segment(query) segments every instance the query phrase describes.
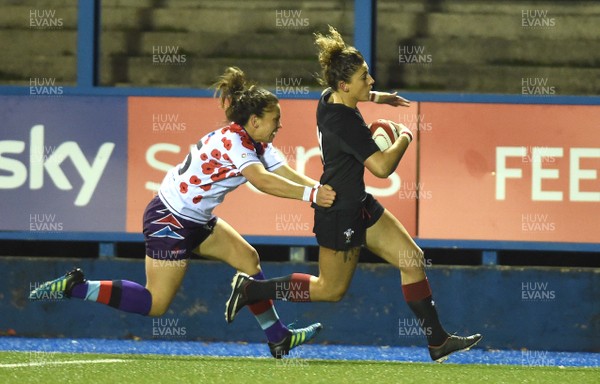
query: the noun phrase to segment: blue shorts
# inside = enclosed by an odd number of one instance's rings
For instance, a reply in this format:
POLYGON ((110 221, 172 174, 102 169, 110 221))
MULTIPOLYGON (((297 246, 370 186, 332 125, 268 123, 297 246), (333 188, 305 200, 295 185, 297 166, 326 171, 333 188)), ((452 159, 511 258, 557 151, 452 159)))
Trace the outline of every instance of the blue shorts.
POLYGON ((343 251, 364 245, 366 240, 366 231, 380 219, 384 212, 384 208, 371 194, 367 194, 365 200, 361 202, 361 205, 355 208, 334 210, 328 209, 315 209, 314 224, 313 232, 316 234, 317 243, 321 246, 326 247, 334 250, 343 251))
POLYGON ((213 216, 206 224, 201 224, 190 221, 173 214, 162 202, 158 196, 155 196, 146 207, 143 218, 143 232, 145 241, 146 255, 154 259, 175 261, 190 258, 195 250, 213 231, 217 221, 217 217, 213 216))

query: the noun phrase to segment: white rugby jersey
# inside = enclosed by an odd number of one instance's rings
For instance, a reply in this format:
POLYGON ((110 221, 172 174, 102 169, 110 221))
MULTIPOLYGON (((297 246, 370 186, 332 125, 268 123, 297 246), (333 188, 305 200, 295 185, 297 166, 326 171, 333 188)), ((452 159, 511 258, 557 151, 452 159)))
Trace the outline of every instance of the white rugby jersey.
POLYGON ((193 147, 183 162, 169 170, 162 182, 159 191, 159 196, 163 203, 174 213, 186 219, 203 224, 210 220, 214 208, 223 201, 225 195, 247 181, 240 172, 250 164, 261 163, 269 171, 273 171, 286 163, 272 144, 255 143, 242 127, 234 123, 230 125, 212 132, 201 138, 197 145, 193 147))

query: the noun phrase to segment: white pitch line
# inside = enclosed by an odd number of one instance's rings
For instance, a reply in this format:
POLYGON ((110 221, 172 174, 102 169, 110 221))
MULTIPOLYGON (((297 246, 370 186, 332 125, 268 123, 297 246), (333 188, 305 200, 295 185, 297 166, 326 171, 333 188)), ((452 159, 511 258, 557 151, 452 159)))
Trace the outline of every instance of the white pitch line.
POLYGON ((124 359, 100 359, 98 360, 78 360, 58 361, 36 362, 24 363, 4 364, 0 364, 0 368, 11 368, 30 367, 34 367, 54 365, 80 364, 90 364, 113 363, 120 363, 128 361, 124 359))

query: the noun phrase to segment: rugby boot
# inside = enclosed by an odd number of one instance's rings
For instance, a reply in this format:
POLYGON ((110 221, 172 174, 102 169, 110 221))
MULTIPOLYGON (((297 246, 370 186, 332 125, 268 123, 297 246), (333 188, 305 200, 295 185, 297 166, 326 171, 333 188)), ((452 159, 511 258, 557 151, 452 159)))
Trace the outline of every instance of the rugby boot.
POLYGON ((439 363, 443 363, 452 353, 463 351, 467 351, 477 344, 483 337, 479 334, 476 334, 466 337, 451 335, 447 338, 445 342, 439 346, 428 346, 431 359, 439 363))
POLYGON ((275 343, 268 343, 272 356, 279 360, 284 356, 289 354, 290 350, 298 346, 308 342, 316 336, 321 331, 323 327, 321 323, 315 323, 307 327, 299 329, 291 329, 289 335, 279 342, 275 343))
POLYGON ((58 300, 71 297, 71 292, 75 284, 77 284, 85 282, 83 271, 79 268, 75 268, 63 276, 53 280, 45 282, 30 292, 29 297, 30 300, 46 300, 50 298, 54 300, 58 300))

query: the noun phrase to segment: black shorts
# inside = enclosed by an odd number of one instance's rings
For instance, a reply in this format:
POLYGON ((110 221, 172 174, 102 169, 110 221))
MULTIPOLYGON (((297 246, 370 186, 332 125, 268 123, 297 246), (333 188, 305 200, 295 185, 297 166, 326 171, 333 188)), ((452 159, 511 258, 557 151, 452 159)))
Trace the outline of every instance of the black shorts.
POLYGON ((167 209, 158 196, 155 196, 145 209, 143 221, 143 232, 145 241, 146 255, 154 259, 175 261, 190 258, 193 252, 213 231, 217 221, 217 217, 213 217, 205 224, 201 224, 190 221, 175 215, 167 209))
POLYGON ((328 248, 341 251, 364 245, 366 238, 366 230, 377 222, 384 212, 384 208, 371 194, 367 194, 367 196, 360 207, 352 209, 342 209, 338 210, 324 209, 315 209, 314 224, 313 232, 315 233, 318 244, 328 248))

